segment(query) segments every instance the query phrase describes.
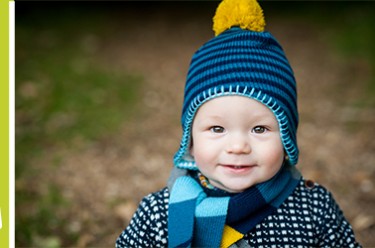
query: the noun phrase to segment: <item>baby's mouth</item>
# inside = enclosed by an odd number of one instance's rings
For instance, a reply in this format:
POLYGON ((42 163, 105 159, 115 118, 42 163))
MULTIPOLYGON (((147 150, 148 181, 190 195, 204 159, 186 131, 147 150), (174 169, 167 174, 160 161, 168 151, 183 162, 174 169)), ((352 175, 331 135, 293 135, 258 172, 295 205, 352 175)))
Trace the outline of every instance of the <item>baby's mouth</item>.
POLYGON ((231 170, 238 171, 247 170, 252 168, 256 166, 254 165, 237 165, 225 164, 220 165, 223 166, 223 167, 231 170))
POLYGON ((241 166, 235 165, 227 165, 227 167, 230 167, 235 169, 239 169, 249 167, 251 166, 243 166, 239 165, 241 166))

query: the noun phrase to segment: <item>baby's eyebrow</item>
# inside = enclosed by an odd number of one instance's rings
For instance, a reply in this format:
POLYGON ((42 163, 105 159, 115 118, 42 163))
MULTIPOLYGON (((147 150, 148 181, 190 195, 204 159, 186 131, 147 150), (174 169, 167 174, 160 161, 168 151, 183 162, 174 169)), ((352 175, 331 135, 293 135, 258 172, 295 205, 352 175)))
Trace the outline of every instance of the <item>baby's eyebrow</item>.
POLYGON ((204 114, 206 115, 202 115, 200 119, 205 120, 215 120, 219 121, 224 119, 227 117, 215 114, 204 114))
POLYGON ((224 121, 225 120, 221 117, 216 115, 206 115, 198 119, 196 119, 195 118, 194 123, 200 125, 221 125, 224 121))
POLYGON ((275 116, 273 114, 267 113, 253 113, 253 112, 249 115, 254 119, 269 119, 276 120, 275 116))
POLYGON ((226 118, 218 115, 206 115, 205 118, 219 120, 225 119, 223 118, 226 118))

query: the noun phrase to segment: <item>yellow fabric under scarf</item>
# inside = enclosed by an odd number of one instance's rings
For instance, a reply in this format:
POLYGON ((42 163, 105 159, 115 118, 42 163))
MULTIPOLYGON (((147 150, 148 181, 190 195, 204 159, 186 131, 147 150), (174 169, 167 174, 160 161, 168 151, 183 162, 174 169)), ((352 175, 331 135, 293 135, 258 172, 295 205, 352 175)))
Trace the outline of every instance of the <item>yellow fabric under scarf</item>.
POLYGON ((239 240, 243 238, 244 234, 241 233, 237 231, 231 227, 227 225, 224 226, 223 234, 220 246, 222 248, 227 248, 239 240))

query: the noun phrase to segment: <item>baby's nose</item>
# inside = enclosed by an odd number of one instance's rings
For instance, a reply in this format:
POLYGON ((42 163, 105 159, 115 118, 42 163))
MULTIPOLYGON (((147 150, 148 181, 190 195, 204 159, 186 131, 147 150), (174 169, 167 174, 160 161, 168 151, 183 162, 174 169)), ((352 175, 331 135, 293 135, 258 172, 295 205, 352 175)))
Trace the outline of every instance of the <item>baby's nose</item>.
POLYGON ((228 153, 239 154, 246 154, 251 153, 251 146, 249 140, 245 137, 241 135, 237 135, 230 140, 226 150, 227 150, 228 153))

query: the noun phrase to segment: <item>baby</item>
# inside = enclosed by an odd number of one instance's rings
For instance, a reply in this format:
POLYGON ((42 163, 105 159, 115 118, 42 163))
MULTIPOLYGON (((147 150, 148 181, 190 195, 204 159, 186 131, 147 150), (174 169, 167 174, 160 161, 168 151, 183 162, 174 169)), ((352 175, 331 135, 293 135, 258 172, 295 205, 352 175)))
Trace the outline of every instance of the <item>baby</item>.
POLYGON ((193 56, 187 77, 182 113, 183 134, 180 147, 174 158, 174 167, 167 187, 144 198, 129 225, 117 239, 116 247, 273 247, 361 247, 356 241, 351 227, 330 193, 323 187, 303 178, 296 167, 299 153, 296 138, 298 118, 296 84, 293 72, 281 46, 269 32, 264 31, 265 23, 262 9, 255 0, 225 0, 218 6, 214 19, 214 30, 216 36, 203 45, 193 56))

